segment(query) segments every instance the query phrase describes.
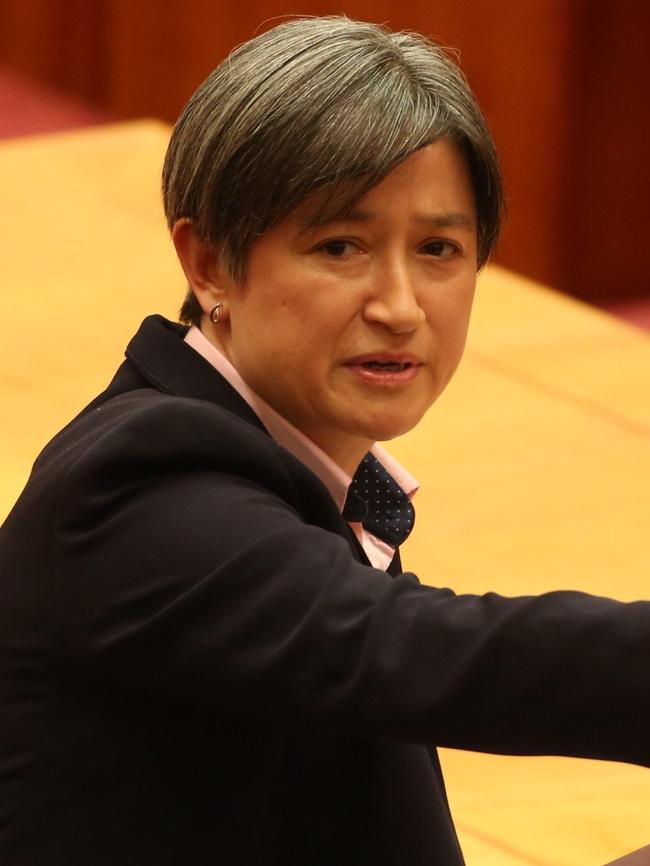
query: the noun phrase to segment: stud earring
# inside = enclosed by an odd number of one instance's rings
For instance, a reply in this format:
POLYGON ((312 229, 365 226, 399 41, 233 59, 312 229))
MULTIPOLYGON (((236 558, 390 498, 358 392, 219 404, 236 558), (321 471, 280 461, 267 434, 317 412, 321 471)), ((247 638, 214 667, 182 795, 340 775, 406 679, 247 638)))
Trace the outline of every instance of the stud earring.
POLYGON ((211 322, 215 325, 219 323, 220 319, 221 310, 223 306, 223 302, 219 302, 212 308, 209 314, 209 318, 211 322))

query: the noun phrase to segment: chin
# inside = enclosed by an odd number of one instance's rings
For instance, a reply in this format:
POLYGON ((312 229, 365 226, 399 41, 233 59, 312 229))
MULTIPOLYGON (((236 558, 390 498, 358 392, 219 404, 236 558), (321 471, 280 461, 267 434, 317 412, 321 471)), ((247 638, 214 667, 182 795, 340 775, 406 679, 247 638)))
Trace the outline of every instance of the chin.
POLYGON ((407 417, 402 416, 394 419, 386 418, 379 419, 374 423, 365 424, 359 432, 366 438, 381 442, 391 440, 408 432, 416 426, 425 412, 418 414, 414 414, 407 417))

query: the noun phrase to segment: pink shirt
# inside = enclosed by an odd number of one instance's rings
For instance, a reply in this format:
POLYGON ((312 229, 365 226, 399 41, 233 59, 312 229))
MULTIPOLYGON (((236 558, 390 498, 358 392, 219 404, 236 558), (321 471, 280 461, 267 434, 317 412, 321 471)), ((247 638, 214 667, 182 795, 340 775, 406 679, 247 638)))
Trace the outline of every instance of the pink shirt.
MULTIPOLYGON (((313 442, 252 391, 222 352, 204 336, 198 327, 192 325, 184 341, 209 362, 241 396, 260 419, 274 440, 289 451, 312 471, 328 489, 338 507, 342 511, 352 478, 313 442)), ((393 558, 394 548, 364 529, 361 523, 351 523, 349 523, 373 566, 385 570, 393 558)), ((391 455, 379 446, 375 445, 370 450, 410 498, 418 491, 419 483, 391 455)))

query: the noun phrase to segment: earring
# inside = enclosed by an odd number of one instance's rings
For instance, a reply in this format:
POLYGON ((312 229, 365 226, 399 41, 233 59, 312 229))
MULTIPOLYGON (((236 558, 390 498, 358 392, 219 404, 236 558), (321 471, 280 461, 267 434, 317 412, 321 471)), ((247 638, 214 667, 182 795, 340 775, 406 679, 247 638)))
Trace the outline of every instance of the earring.
POLYGON ((223 306, 223 302, 219 302, 212 308, 209 314, 209 318, 211 322, 215 325, 219 323, 221 310, 223 306))

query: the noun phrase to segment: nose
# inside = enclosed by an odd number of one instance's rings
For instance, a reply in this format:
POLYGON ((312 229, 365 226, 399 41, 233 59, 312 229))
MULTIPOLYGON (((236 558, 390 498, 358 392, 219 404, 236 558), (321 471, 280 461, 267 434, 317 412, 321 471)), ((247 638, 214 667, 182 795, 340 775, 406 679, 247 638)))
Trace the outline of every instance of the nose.
POLYGON ((412 332, 425 321, 425 313, 420 305, 412 276, 404 262, 395 261, 381 268, 374 277, 374 284, 364 305, 363 316, 366 321, 383 325, 395 334, 403 334, 412 332))

